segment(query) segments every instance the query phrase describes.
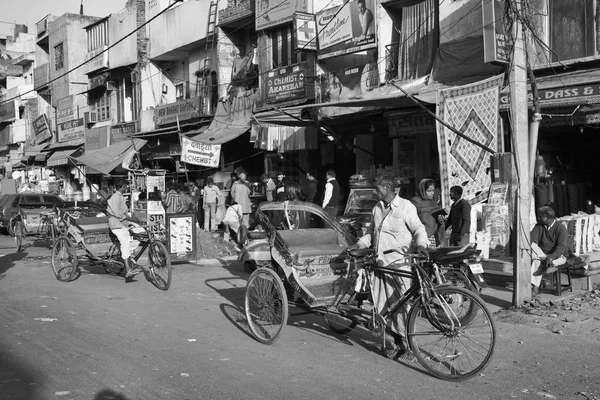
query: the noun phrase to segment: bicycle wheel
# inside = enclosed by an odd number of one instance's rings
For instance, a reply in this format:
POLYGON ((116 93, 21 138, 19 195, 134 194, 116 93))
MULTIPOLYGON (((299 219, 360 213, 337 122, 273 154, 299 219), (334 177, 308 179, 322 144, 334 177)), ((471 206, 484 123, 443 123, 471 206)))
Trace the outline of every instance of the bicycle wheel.
POLYGON ((15 221, 11 221, 12 230, 14 235, 15 241, 15 243, 17 251, 21 251, 23 243, 24 229, 23 222, 20 220, 13 220, 15 221))
POLYGON ((73 245, 67 237, 59 237, 52 249, 51 260, 52 267, 56 277, 60 281, 67 282, 72 280, 76 276, 78 261, 76 251, 73 245))
POLYGON ((446 380, 457 381, 468 379, 484 369, 489 362, 494 352, 496 335, 495 325, 491 314, 482 300, 475 294, 465 289, 451 286, 435 288, 441 300, 434 299, 425 305, 422 297, 418 298, 410 311, 407 322, 407 334, 410 347, 421 365, 435 377, 446 380), (471 302, 476 310, 476 316, 468 321, 461 321, 460 314, 460 308, 464 306, 466 302, 471 302), (462 299, 458 304, 454 301, 458 296, 462 299))
POLYGON ((172 278, 172 268, 169 254, 165 246, 162 242, 155 240, 150 243, 148 249, 148 257, 150 273, 154 285, 161 290, 167 291, 170 286, 172 278))
POLYGON ((248 282, 245 295, 245 312, 249 326, 256 339, 263 344, 272 344, 278 339, 283 329, 287 323, 288 315, 288 302, 287 297, 283 283, 275 271, 267 268, 259 268, 252 273, 248 282))
MULTIPOLYGON (((18 219, 13 216, 9 221, 7 228, 7 230, 10 236, 14 237, 15 235, 15 225, 18 220, 18 219)), ((18 218, 18 215, 17 216, 18 218)))
MULTIPOLYGON (((455 311, 459 317, 462 324, 466 324, 476 316, 477 310, 475 303, 467 300, 461 304, 462 296, 456 292, 454 295, 446 294, 446 296, 452 296, 456 306, 455 311), (457 305, 462 304, 461 308, 457 305)), ((476 289, 464 275, 450 272, 445 275, 446 282, 439 286, 450 285, 456 287, 463 288, 472 292, 478 294, 476 289)))

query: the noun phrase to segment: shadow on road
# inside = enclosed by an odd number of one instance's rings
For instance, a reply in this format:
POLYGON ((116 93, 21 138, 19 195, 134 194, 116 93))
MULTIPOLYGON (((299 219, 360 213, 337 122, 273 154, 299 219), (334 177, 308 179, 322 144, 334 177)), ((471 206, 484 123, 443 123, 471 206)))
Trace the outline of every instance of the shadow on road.
POLYGON ((128 400, 130 399, 123 394, 115 391, 111 389, 104 389, 97 393, 93 399, 94 400, 128 400))
MULTIPOLYGON (((0 274, 4 274, 11 268, 15 266, 17 261, 21 260, 27 256, 27 255, 24 251, 16 252, 17 249, 11 248, 12 253, 4 255, 0 257, 0 274)), ((0 247, 0 252, 8 249, 4 247, 0 247)))
POLYGON ((242 332, 253 339, 253 335, 250 331, 248 323, 245 314, 244 310, 240 308, 232 306, 231 304, 220 304, 220 308, 225 317, 237 328, 242 332))
POLYGON ((34 368, 22 360, 17 360, 5 350, 0 348, 0 397, 3 399, 13 399, 26 400, 40 398, 35 394, 43 389, 38 386, 39 376, 33 372, 34 368))

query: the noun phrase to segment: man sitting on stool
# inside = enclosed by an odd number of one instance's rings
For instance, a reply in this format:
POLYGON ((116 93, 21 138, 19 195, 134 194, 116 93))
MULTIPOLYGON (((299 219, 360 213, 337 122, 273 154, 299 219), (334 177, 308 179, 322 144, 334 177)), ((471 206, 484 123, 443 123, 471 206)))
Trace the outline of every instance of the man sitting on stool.
POLYGON ((565 264, 566 260, 564 254, 567 244, 568 233, 566 227, 556 220, 556 215, 553 209, 548 206, 544 206, 537 209, 537 223, 532 230, 530 235, 532 255, 531 279, 532 285, 532 294, 535 295, 539 294, 539 288, 541 281, 543 275, 555 272, 559 266, 565 264))

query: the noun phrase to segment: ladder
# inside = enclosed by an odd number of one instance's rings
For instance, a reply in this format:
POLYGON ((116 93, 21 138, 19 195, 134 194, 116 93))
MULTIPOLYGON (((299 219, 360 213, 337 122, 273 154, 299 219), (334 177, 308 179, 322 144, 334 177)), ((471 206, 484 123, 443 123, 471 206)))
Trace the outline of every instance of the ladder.
POLYGON ((212 96, 212 89, 210 73, 212 69, 212 54, 213 56, 217 35, 216 27, 218 4, 218 0, 210 2, 208 17, 206 34, 205 55, 204 62, 199 65, 196 74, 197 79, 196 84, 196 96, 200 96, 200 111, 205 114, 210 114, 212 106, 211 102, 212 96))

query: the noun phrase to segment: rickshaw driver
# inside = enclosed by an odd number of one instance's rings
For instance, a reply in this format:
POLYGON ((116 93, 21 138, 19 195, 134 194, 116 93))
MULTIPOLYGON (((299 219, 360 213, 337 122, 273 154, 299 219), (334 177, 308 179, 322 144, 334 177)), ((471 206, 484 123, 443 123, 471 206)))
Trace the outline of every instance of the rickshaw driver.
MULTIPOLYGON (((349 247, 349 249, 360 249, 372 247, 375 251, 378 259, 385 266, 410 272, 410 268, 407 258, 398 252, 384 253, 388 250, 399 250, 412 244, 416 245, 418 252, 424 255, 428 255, 427 247, 428 243, 426 230, 418 216, 416 208, 410 201, 403 199, 397 195, 394 189, 394 181, 390 178, 384 177, 377 182, 376 189, 376 194, 379 201, 372 211, 373 219, 366 233, 356 244, 349 247)), ((383 312, 400 297, 411 284, 411 279, 397 276, 391 276, 376 271, 371 278, 371 290, 374 306, 379 313, 383 312)), ((407 346, 404 336, 405 329, 404 323, 408 310, 405 306, 391 316, 391 334, 394 339, 394 343, 385 346, 382 350, 383 355, 390 359, 394 359, 407 353, 407 346)), ((405 355, 410 358, 410 353, 405 355)))
POLYGON ((115 187, 115 191, 109 199, 107 209, 109 216, 108 223, 111 230, 119 241, 121 255, 125 264, 126 272, 126 278, 132 277, 140 273, 144 268, 136 263, 131 257, 131 247, 130 249, 131 239, 129 229, 123 222, 129 219, 127 204, 122 193, 126 188, 126 183, 120 182, 115 187))

